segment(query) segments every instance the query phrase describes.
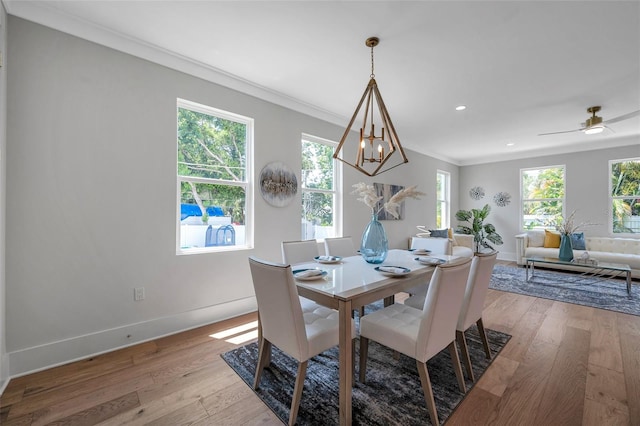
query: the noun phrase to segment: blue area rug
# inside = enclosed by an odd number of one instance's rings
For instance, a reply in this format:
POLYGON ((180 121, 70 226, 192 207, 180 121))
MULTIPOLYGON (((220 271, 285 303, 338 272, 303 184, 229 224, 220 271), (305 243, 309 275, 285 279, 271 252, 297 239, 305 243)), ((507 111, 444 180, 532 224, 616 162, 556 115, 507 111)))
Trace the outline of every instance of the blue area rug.
POLYGON ((632 281, 631 294, 627 294, 625 279, 617 278, 602 278, 586 276, 580 273, 551 271, 535 268, 535 275, 528 283, 526 279, 526 268, 495 265, 491 279, 490 288, 515 293, 614 311, 640 316, 640 284, 636 281, 632 281))
MULTIPOLYGON (((403 354, 396 361, 391 350, 370 340, 367 367, 367 381, 364 385, 356 379, 352 393, 353 425, 404 425, 431 425, 415 361, 403 354)), ((335 425, 339 424, 338 349, 335 347, 309 360, 297 421, 297 425, 335 425)), ((256 393, 285 424, 288 419, 297 366, 296 361, 274 347, 271 365, 264 370, 260 386, 256 393)), ((459 390, 448 349, 444 350, 427 362, 440 423, 445 421, 466 395, 459 390)), ((220 355, 232 367, 248 386, 252 387, 258 352, 256 343, 252 343, 220 355)), ((474 325, 467 332, 467 340, 476 382, 492 361, 486 359, 477 329, 474 325)), ((511 337, 506 334, 486 329, 487 334, 494 359, 511 337)), ((472 382, 466 381, 467 391, 473 386, 472 382)), ((367 306, 367 310, 376 308, 375 304, 367 306)))

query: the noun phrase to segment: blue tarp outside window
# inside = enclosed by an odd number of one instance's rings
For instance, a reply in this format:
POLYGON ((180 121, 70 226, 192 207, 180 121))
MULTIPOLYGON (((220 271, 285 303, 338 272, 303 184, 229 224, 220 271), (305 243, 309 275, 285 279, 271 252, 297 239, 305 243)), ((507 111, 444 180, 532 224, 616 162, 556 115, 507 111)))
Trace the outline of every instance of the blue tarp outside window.
MULTIPOLYGON (((181 221, 191 216, 202 216, 201 210, 198 205, 190 204, 181 204, 181 221)), ((211 206, 206 208, 207 214, 211 217, 216 217, 216 216, 220 217, 225 216, 222 208, 215 206, 211 206)))

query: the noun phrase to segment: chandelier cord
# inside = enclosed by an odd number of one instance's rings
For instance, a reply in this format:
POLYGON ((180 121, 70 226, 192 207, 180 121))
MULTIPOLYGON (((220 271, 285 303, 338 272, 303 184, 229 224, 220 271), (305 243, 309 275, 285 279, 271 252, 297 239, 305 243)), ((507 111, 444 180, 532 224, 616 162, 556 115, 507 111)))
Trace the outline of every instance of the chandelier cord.
POLYGON ((372 43, 371 48, 371 73, 370 78, 375 78, 374 69, 374 54, 373 49, 374 51, 374 46, 372 43))

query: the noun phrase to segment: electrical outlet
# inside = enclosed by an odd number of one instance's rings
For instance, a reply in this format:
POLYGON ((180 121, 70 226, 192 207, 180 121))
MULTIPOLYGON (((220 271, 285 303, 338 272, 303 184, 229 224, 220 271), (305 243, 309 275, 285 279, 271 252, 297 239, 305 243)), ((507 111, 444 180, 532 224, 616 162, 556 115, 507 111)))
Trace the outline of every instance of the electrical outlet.
POLYGON ((140 301, 144 300, 145 296, 145 291, 144 287, 140 287, 138 288, 134 288, 134 301, 140 301))

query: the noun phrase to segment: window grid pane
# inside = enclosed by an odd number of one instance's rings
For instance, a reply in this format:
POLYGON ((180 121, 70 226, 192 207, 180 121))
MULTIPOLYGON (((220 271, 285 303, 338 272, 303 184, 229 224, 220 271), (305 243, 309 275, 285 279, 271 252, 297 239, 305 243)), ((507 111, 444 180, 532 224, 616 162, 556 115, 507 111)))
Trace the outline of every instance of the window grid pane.
POLYGON ((334 148, 331 144, 303 138, 301 142, 302 163, 301 180, 302 196, 301 239, 321 239, 337 236, 336 225, 336 208, 337 196, 335 187, 337 176, 333 154, 334 148))
POLYGON ((178 100, 177 117, 177 148, 178 204, 179 218, 178 237, 179 253, 194 253, 206 248, 212 252, 224 247, 243 246, 247 245, 247 194, 248 190, 247 173, 247 152, 249 143, 251 120, 188 101, 178 100))
POLYGON ((524 170, 521 171, 522 197, 522 206, 521 221, 523 229, 544 228, 553 228, 555 220, 563 214, 565 191, 565 178, 563 166, 524 170))
POLYGON ((610 164, 610 183, 611 187, 610 194, 612 213, 611 231, 615 234, 635 234, 640 233, 640 159, 623 160, 613 161, 610 164))

